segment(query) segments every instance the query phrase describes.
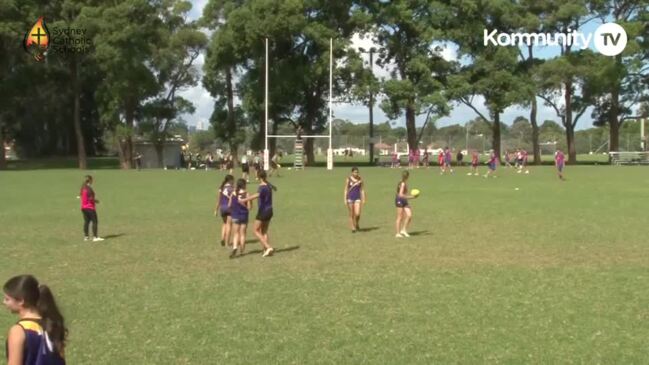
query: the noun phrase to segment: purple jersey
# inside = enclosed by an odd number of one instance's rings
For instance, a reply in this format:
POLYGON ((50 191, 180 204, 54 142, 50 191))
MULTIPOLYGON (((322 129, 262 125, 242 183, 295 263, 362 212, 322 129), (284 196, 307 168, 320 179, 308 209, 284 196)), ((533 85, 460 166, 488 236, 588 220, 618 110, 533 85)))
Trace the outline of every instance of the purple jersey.
POLYGON ((224 185, 222 190, 219 191, 219 206, 222 212, 223 211, 227 211, 228 209, 229 198, 232 193, 232 185, 228 183, 224 185))
POLYGON ((59 354, 56 351, 43 328, 40 319, 22 319, 17 323, 23 328, 25 335, 25 342, 23 354, 23 360, 22 364, 29 365, 65 365, 65 359, 59 354))
POLYGON ((564 164, 565 156, 563 152, 559 151, 557 151, 555 155, 555 163, 558 165, 562 165, 564 164))
POLYGON ((405 182, 401 181, 397 186, 395 201, 395 205, 398 207, 404 207, 408 206, 408 200, 405 198, 399 196, 401 189, 402 183, 403 185, 404 191, 404 195, 408 195, 408 188, 405 182))
POLYGON ((362 181, 361 179, 355 180, 354 181, 352 177, 347 178, 347 200, 355 201, 357 200, 361 200, 361 193, 362 181))
POLYGON ((258 189, 259 197, 259 202, 258 211, 259 213, 266 212, 272 209, 272 187, 268 184, 261 184, 258 189))
POLYGON ((247 193, 245 191, 241 191, 237 194, 233 195, 232 199, 231 210, 231 215, 233 219, 242 220, 247 220, 249 213, 249 211, 246 203, 242 203, 237 199, 244 199, 247 197, 247 193))

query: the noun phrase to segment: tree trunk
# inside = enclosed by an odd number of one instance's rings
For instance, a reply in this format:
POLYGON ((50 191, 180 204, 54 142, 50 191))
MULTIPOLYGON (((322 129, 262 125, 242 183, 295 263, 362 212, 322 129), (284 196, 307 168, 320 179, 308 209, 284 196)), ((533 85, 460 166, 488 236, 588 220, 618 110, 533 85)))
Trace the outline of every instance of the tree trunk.
MULTIPOLYGON (((226 68, 226 93, 228 113, 227 116, 227 122, 228 130, 235 134, 236 128, 236 124, 234 106, 233 94, 232 75, 232 71, 230 67, 226 68)), ((236 138, 231 138, 229 143, 230 147, 230 152, 232 156, 233 164, 235 166, 237 166, 239 161, 238 158, 238 144, 236 138)))
MULTIPOLYGON (((156 153, 157 161, 158 165, 156 166, 159 168, 164 168, 164 141, 162 141, 158 140, 154 142, 154 148, 156 153)), ((140 163, 142 163, 141 160, 140 163)))
POLYGON ((417 140, 417 136, 415 122, 415 112, 414 101, 410 100, 406 108, 406 119, 407 139, 410 150, 413 150, 418 148, 417 140))
POLYGON ((4 170, 7 166, 6 167, 5 143, 5 139, 4 128, 0 123, 0 170, 4 170))
POLYGON ((539 141, 539 136, 540 132, 537 120, 537 103, 536 96, 533 96, 531 106, 530 117, 530 121, 532 128, 532 138, 534 161, 534 165, 541 165, 541 157, 539 141))
POLYGON ((125 136, 121 136, 121 140, 120 147, 122 148, 121 163, 123 169, 131 169, 133 165, 133 147, 132 134, 134 127, 135 106, 135 102, 132 97, 128 96, 126 100, 125 107, 125 117, 127 129, 125 136))
POLYGON ((85 146, 85 141, 81 127, 80 114, 80 84, 77 60, 73 57, 70 63, 70 69, 74 103, 74 110, 73 121, 75 133, 79 168, 83 170, 87 169, 87 160, 85 146))
POLYGON ((568 163, 572 164, 576 163, 576 148, 575 141, 574 128, 571 124, 566 127, 566 131, 567 143, 569 155, 574 157, 571 161, 570 157, 568 163))
POLYGON ((500 112, 493 112, 493 118, 492 133, 493 131, 492 147, 496 156, 500 158, 501 154, 500 155, 501 149, 501 140, 500 117, 500 112))
POLYGON ((566 133, 568 149, 568 156, 569 154, 568 163, 573 164, 577 162, 576 153, 576 149, 574 135, 574 130, 572 108, 572 95, 573 91, 572 86, 572 82, 571 80, 565 83, 565 98, 564 96, 565 104, 565 111, 564 126, 566 129, 566 133))

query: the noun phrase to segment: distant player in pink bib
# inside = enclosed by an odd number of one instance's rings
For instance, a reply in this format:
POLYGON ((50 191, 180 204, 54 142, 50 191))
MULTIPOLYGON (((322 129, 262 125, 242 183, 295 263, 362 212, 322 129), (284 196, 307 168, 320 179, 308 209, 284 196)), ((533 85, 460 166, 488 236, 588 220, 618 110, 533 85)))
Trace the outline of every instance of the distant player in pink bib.
POLYGON ((557 172, 558 176, 562 181, 565 180, 565 179, 563 175, 563 171, 565 164, 565 156, 562 150, 558 149, 555 153, 555 167, 557 168, 557 172))

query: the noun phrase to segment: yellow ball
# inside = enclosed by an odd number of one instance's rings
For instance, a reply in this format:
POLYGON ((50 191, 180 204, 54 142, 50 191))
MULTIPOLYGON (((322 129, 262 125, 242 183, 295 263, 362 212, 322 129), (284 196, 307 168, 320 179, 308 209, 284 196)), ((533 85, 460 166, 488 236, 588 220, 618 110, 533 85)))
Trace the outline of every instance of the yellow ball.
POLYGON ((420 195, 420 190, 418 189, 412 189, 411 191, 411 195, 416 197, 416 196, 420 195))

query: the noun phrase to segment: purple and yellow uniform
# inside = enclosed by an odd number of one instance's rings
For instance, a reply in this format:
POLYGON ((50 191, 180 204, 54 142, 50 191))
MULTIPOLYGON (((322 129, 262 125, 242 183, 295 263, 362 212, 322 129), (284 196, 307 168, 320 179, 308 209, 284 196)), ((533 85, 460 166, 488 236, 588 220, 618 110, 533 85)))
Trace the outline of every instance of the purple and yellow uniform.
POLYGON ((233 189, 230 183, 224 185, 223 189, 219 193, 219 206, 220 214, 224 222, 226 223, 227 217, 231 215, 231 210, 229 206, 228 206, 231 194, 233 189))
POLYGON ((395 200, 395 204, 397 208, 403 208, 408 206, 408 200, 405 198, 400 197, 399 194, 400 193, 402 184, 403 184, 404 194, 404 195, 407 194, 408 190, 407 186, 405 182, 401 181, 397 186, 397 188, 395 200))
POLYGON ((348 177, 347 182, 347 196, 346 198, 348 203, 354 203, 361 200, 362 179, 354 180, 353 177, 348 177))
POLYGON ((17 324, 24 329, 25 337, 25 342, 23 356, 23 365, 65 365, 65 359, 59 354, 55 350, 46 333, 43 329, 40 319, 21 319, 17 324))
POLYGON ((272 187, 268 184, 261 184, 258 189, 259 197, 259 201, 258 212, 256 218, 258 220, 264 222, 270 221, 273 216, 272 201, 272 187))
POLYGON ((247 194, 244 190, 237 193, 233 193, 231 208, 231 214, 233 223, 238 224, 247 224, 249 217, 249 212, 248 207, 246 203, 242 203, 238 200, 247 198, 247 194))
POLYGON ((490 158, 488 162, 488 166, 490 170, 494 171, 496 170, 497 158, 495 154, 496 153, 491 153, 490 158))
POLYGON ((557 168, 561 173, 563 169, 565 162, 565 156, 563 152, 561 151, 557 151, 555 154, 555 164, 557 168))

